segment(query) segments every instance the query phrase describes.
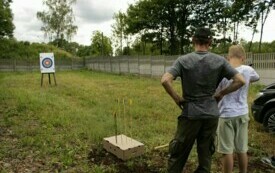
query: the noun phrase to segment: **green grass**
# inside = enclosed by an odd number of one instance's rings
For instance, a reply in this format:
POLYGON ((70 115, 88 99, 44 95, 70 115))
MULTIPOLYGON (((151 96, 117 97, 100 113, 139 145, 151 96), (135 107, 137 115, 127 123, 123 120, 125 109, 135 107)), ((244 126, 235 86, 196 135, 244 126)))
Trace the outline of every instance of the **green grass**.
MULTIPOLYGON (((146 145, 146 151, 149 152, 156 146, 168 143, 174 134, 176 127, 177 117, 181 112, 161 86, 159 79, 153 79, 134 76, 126 76, 107 74, 88 71, 74 71, 70 72, 56 72, 57 86, 50 86, 45 78, 44 85, 40 88, 40 73, 0 73, 0 170, 4 172, 24 172, 25 168, 37 172, 105 172, 116 172, 115 166, 107 168, 103 165, 91 165, 88 159, 88 155, 91 149, 95 147, 100 147, 103 138, 115 135, 114 124, 114 112, 118 113, 118 131, 140 141, 146 145)), ((259 129, 262 127, 253 121, 252 131, 251 135, 253 147, 258 148, 262 145, 258 137, 261 136, 266 141, 270 140, 270 136, 259 129)), ((254 85, 251 90, 250 101, 254 97, 260 86, 254 85)), ((264 154, 270 152, 275 148, 267 147, 262 150, 264 154)), ((175 82, 176 89, 180 92, 180 82, 175 82)), ((132 162, 126 163, 131 166, 132 162)), ((196 157, 195 153, 191 157, 196 157)))

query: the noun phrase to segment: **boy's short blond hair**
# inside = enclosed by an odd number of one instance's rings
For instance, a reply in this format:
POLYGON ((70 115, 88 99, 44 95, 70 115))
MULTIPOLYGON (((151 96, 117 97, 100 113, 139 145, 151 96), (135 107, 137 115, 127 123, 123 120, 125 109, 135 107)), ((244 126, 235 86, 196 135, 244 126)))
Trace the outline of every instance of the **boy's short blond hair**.
POLYGON ((229 57, 244 58, 246 57, 245 48, 244 50, 243 46, 239 45, 234 45, 230 46, 228 54, 229 57))

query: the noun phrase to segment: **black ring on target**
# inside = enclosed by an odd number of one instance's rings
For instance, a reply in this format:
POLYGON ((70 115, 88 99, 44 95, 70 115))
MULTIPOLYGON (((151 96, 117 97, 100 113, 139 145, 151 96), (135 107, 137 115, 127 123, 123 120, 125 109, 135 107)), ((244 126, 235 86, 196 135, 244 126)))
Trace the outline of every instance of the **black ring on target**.
POLYGON ((51 68, 53 64, 53 62, 51 58, 44 58, 42 61, 42 66, 45 68, 51 68))

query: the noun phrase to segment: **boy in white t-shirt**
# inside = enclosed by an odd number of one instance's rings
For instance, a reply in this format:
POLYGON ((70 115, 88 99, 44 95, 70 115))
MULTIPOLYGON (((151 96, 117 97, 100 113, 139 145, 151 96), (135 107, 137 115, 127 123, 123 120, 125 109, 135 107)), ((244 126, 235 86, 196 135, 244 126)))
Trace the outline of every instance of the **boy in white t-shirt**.
MULTIPOLYGON (((221 114, 217 131, 218 133, 218 147, 217 151, 223 154, 222 162, 223 162, 223 173, 229 173, 233 172, 233 152, 237 152, 240 173, 246 173, 247 171, 248 159, 247 155, 248 145, 248 123, 249 119, 248 112, 247 96, 248 94, 249 84, 259 80, 259 76, 255 70, 251 67, 243 64, 245 60, 245 51, 243 47, 239 45, 234 45, 229 48, 228 59, 232 67, 233 67, 240 73, 245 77, 246 84, 238 90, 227 95, 219 102, 219 109, 221 114)), ((218 91, 228 86, 232 82, 231 80, 223 79, 216 90, 218 91)))

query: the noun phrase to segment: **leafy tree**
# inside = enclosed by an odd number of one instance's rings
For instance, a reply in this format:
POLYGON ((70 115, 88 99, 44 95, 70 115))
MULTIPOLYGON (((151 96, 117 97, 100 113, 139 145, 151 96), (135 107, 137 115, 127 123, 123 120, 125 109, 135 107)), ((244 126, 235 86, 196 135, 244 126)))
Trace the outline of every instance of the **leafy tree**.
POLYGON ((77 52, 77 56, 81 57, 92 56, 92 46, 86 46, 80 45, 77 52))
MULTIPOLYGON (((130 5, 127 11, 126 19, 125 21, 127 26, 126 31, 131 34, 140 34, 145 46, 147 42, 153 43, 160 48, 160 54, 162 54, 163 47, 163 43, 167 40, 169 41, 169 46, 170 54, 184 53, 185 50, 189 50, 190 44, 190 39, 195 28, 199 26, 209 26, 216 21, 218 21, 216 13, 210 10, 216 10, 216 8, 209 6, 218 4, 219 0, 200 0, 196 1, 190 0, 139 0, 136 4, 130 5)), ((220 3, 220 8, 225 4, 220 3)), ((227 23, 226 21, 223 23, 227 23)))
POLYGON ((112 25, 112 30, 114 39, 115 47, 117 47, 116 54, 117 55, 122 55, 123 53, 123 40, 127 38, 127 36, 125 32, 126 28, 125 21, 125 14, 119 11, 118 13, 114 14, 115 24, 112 25))
POLYGON ((72 36, 76 33, 77 29, 77 26, 73 25, 74 18, 73 11, 71 5, 77 1, 75 0, 43 0, 44 4, 48 7, 48 11, 37 12, 37 18, 41 20, 44 24, 41 28, 41 29, 45 34, 47 36, 52 40, 58 40, 57 46, 60 47, 62 46, 62 42, 65 38, 66 39, 70 40, 72 36))
POLYGON ((10 3, 13 1, 11 0, 0 0, 0 38, 8 37, 11 38, 13 37, 13 32, 15 27, 14 26, 12 20, 13 22, 12 10, 11 12, 10 3))
POLYGON ((264 26, 269 13, 270 13, 271 8, 274 7, 275 3, 275 1, 273 0, 258 0, 256 3, 256 8, 258 9, 257 12, 258 15, 256 15, 257 19, 261 18, 260 19, 260 34, 259 49, 258 47, 259 51, 260 53, 261 51, 261 50, 263 31, 264 26))
MULTIPOLYGON (((127 14, 125 20, 126 29, 126 33, 132 34, 132 35, 136 34, 140 35, 143 47, 146 47, 147 42, 152 43, 156 43, 160 46, 160 50, 162 50, 162 41, 164 30, 164 17, 162 16, 164 13, 163 9, 165 1, 165 0, 153 0, 147 1, 149 0, 141 0, 135 4, 130 5, 127 11, 127 14)), ((145 49, 141 49, 143 50, 143 54, 145 53, 145 49)), ((159 53, 162 54, 162 51, 159 53)))
POLYGON ((78 43, 74 42, 68 42, 67 40, 63 39, 55 39, 54 41, 47 43, 55 46, 56 46, 60 43, 63 43, 59 45, 62 45, 58 48, 60 48, 74 55, 76 55, 78 50, 80 46, 78 43))
POLYGON ((239 26, 240 23, 244 23, 245 25, 251 27, 252 29, 255 25, 256 23, 257 22, 249 19, 254 15, 253 6, 253 1, 255 0, 240 0, 236 1, 233 1, 233 3, 231 7, 231 20, 233 24, 233 42, 237 42, 238 38, 238 34, 239 26))
POLYGON ((91 39, 92 43, 91 45, 92 49, 92 55, 99 56, 99 55, 104 56, 112 56, 112 43, 110 39, 106 36, 105 36, 99 31, 94 31, 91 39))
POLYGON ((14 39, 12 39, 2 38, 0 44, 0 59, 19 59, 30 60, 34 60, 38 61, 38 57, 39 53, 44 52, 54 52, 55 58, 58 59, 70 59, 76 57, 71 54, 63 50, 61 50, 56 47, 55 46, 43 43, 30 43, 26 41, 18 41, 14 39))
MULTIPOLYGON (((268 3, 268 7, 274 6, 274 0, 237 0, 239 1, 231 0, 199 0, 195 1, 191 0, 139 0, 134 4, 130 5, 127 11, 125 19, 126 30, 125 31, 130 34, 136 34, 140 35, 142 46, 140 47, 145 47, 149 43, 160 49, 160 54, 162 54, 163 44, 167 40, 169 43, 169 48, 170 54, 174 54, 183 53, 190 50, 190 39, 195 28, 202 26, 207 26, 215 29, 216 37, 214 44, 219 47, 223 45, 225 50, 227 47, 227 43, 238 43, 238 32, 240 24, 244 24, 249 27, 255 29, 260 17, 259 12, 261 8, 259 4, 268 3), (233 33, 233 37, 229 36, 233 33)), ((146 49, 142 49, 144 54, 146 49)), ((263 8, 267 10, 271 8, 263 8)))

